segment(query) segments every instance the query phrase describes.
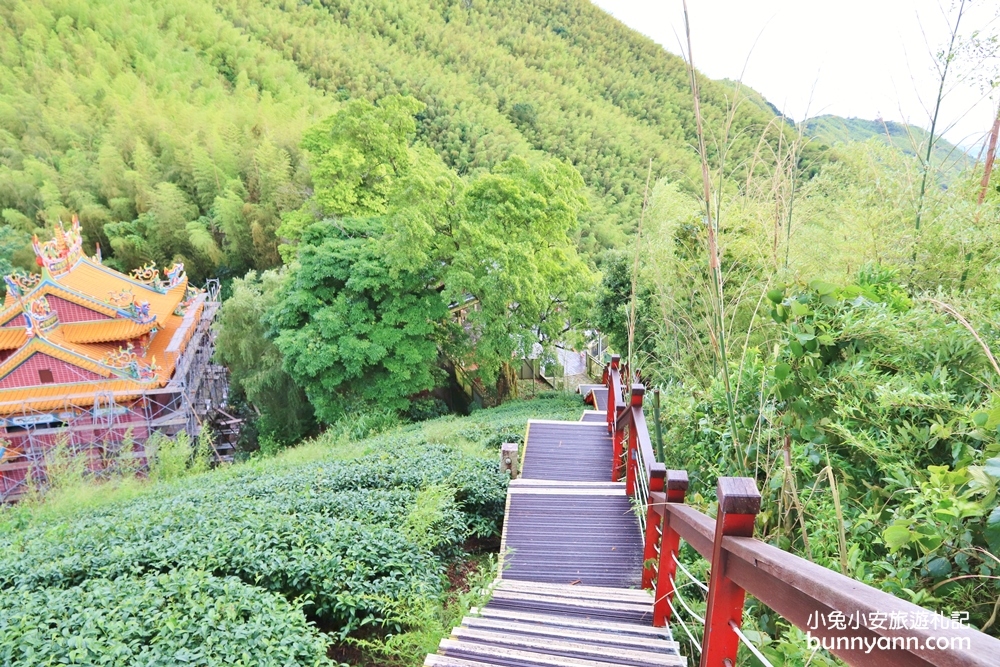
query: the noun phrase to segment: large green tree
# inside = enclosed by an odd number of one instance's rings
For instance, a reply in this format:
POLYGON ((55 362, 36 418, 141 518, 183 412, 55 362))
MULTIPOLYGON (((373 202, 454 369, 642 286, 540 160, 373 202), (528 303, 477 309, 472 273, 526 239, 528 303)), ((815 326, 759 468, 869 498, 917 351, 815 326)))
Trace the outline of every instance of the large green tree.
POLYGON ((347 413, 372 405, 403 410, 412 395, 435 386, 436 335, 448 309, 435 285, 436 277, 431 264, 415 271, 389 266, 381 247, 385 221, 379 218, 354 218, 315 223, 304 230, 299 248, 297 267, 270 318, 277 332, 275 342, 284 357, 284 368, 305 390, 320 419, 331 423, 347 413))
POLYGON ((556 341, 579 314, 592 278, 576 251, 579 213, 587 207, 582 179, 573 167, 554 160, 509 158, 467 185, 432 152, 415 140, 415 118, 424 107, 410 98, 391 96, 376 104, 356 100, 308 132, 305 139, 315 185, 314 196, 286 218, 280 234, 289 241, 282 251, 292 264, 289 282, 271 316, 275 341, 284 358, 285 369, 307 393, 321 420, 332 421, 364 402, 403 409, 409 396, 434 387, 441 353, 468 367, 475 366, 486 383, 495 383, 503 370, 538 342, 556 341), (452 325, 446 304, 478 299, 479 308, 469 316, 468 329, 452 325))
POLYGON ((586 208, 582 178, 573 167, 554 160, 540 160, 534 163, 514 156, 475 180, 463 195, 452 243, 453 254, 445 275, 446 292, 454 302, 471 294, 481 306, 468 316, 472 331, 470 358, 475 362, 484 380, 491 383, 510 361, 525 357, 535 342, 550 343, 560 339, 574 321, 583 316, 593 278, 574 247, 579 213, 586 208))

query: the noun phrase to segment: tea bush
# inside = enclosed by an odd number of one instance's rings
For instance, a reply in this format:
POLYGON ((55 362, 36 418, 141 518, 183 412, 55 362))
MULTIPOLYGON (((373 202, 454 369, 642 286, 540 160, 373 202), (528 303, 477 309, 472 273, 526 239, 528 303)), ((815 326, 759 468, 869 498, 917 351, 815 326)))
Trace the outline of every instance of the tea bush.
POLYGON ((198 571, 175 571, 164 574, 150 574, 139 578, 93 579, 69 588, 12 589, 0 596, 0 665, 58 664, 153 667, 189 663, 207 667, 241 665, 285 667, 333 665, 326 657, 326 639, 305 619, 297 605, 231 577, 217 577, 198 571))
POLYGON ((451 416, 397 428, 344 448, 342 433, 333 433, 283 456, 236 465, 231 468, 149 482, 142 494, 55 513, 42 506, 0 509, 0 552, 17 556, 0 559, 0 664, 13 666, 43 664, 165 665, 188 661, 198 664, 290 665, 324 664, 322 647, 328 640, 306 621, 313 620, 339 640, 352 635, 377 644, 381 637, 421 636, 438 632, 435 605, 442 606, 446 591, 445 569, 469 537, 492 538, 500 532, 508 480, 498 472, 495 453, 486 446, 497 434, 522 429, 528 416, 579 416, 579 397, 564 397, 544 402, 514 403, 461 419, 451 416))
POLYGON ((79 516, 70 522, 39 525, 0 540, 4 550, 21 552, 21 557, 0 562, 0 586, 23 589, 77 586, 90 579, 165 572, 185 565, 238 578, 267 590, 305 601, 308 612, 346 634, 371 623, 395 623, 397 607, 420 597, 433 597, 442 593, 443 564, 438 556, 454 552, 469 534, 498 530, 506 487, 491 461, 467 458, 443 446, 422 445, 403 452, 380 452, 349 461, 322 462, 261 475, 237 474, 221 482, 209 475, 184 486, 79 516), (422 488, 437 484, 445 485, 453 501, 436 505, 438 517, 423 522, 428 533, 417 537, 402 530, 422 488))

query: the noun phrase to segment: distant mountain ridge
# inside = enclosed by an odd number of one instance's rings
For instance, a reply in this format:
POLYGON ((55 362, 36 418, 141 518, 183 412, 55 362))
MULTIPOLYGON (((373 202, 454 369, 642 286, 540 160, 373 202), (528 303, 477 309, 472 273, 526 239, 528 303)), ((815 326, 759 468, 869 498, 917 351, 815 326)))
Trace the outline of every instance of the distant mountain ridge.
MULTIPOLYGON (((784 119, 789 126, 802 129, 803 135, 831 147, 841 143, 860 142, 875 138, 894 146, 906 155, 924 159, 929 132, 919 126, 881 119, 872 120, 828 114, 812 117, 797 124, 785 115, 759 91, 743 83, 730 79, 722 79, 717 81, 733 95, 737 94, 760 112, 784 119)), ((965 150, 939 137, 935 142, 931 157, 933 165, 943 168, 946 173, 954 175, 971 164, 972 159, 965 150)))
MULTIPOLYGON (((918 126, 880 119, 872 120, 857 118, 849 118, 828 114, 807 119, 801 123, 805 135, 832 146, 841 143, 866 141, 872 138, 877 138, 897 148, 905 154, 920 158, 924 157, 930 132, 918 126)), ((943 166, 946 172, 957 172, 969 165, 971 159, 964 150, 942 138, 938 138, 932 151, 931 160, 935 166, 943 166)))

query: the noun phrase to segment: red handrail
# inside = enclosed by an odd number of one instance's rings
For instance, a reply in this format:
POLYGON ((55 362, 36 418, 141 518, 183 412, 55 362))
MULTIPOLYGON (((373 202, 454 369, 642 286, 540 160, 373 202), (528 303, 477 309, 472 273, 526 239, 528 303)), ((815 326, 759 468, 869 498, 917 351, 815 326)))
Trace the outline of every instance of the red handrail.
POLYGON ((604 373, 608 390, 607 424, 613 439, 613 481, 625 480, 628 495, 644 505, 644 548, 643 587, 654 591, 653 624, 661 627, 669 622, 676 592, 674 582, 682 539, 711 563, 704 631, 701 648, 701 667, 734 667, 736 660, 745 595, 749 593, 799 629, 809 631, 809 638, 849 664, 864 667, 996 667, 1000 662, 1000 641, 971 627, 932 627, 934 623, 898 628, 886 623, 874 626, 847 623, 819 626, 818 618, 858 619, 925 618, 949 621, 918 606, 753 538, 753 527, 760 508, 760 496, 753 478, 719 478, 717 487, 718 511, 715 520, 683 503, 689 482, 686 470, 667 470, 655 460, 642 408, 644 386, 635 383, 630 389, 627 406, 623 404, 618 356, 614 357, 604 373))

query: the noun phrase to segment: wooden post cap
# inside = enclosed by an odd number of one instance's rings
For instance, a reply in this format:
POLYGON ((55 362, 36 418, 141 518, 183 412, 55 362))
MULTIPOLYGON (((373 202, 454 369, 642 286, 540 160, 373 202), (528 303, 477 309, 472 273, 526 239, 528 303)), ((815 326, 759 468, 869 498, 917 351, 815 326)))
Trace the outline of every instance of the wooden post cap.
POLYGON ((512 479, 516 479, 519 474, 519 468, 518 453, 519 445, 515 441, 514 443, 502 443, 500 450, 500 472, 507 475, 512 479))
POLYGON ((689 485, 688 473, 684 470, 667 470, 666 473, 665 488, 669 490, 687 490, 689 485))
POLYGON ((631 392, 631 405, 635 407, 641 407, 643 403, 645 388, 642 384, 637 383, 632 385, 631 392))
POLYGON ((617 354, 613 354, 611 357, 611 361, 610 363, 612 369, 617 370, 620 365, 620 361, 621 357, 617 354))
POLYGON ((760 511, 761 497, 754 480, 746 477, 722 477, 718 478, 717 492, 719 512, 725 514, 757 515, 760 511))
POLYGON ((666 479, 666 470, 664 464, 657 462, 652 462, 649 466, 649 475, 650 479, 666 479))

